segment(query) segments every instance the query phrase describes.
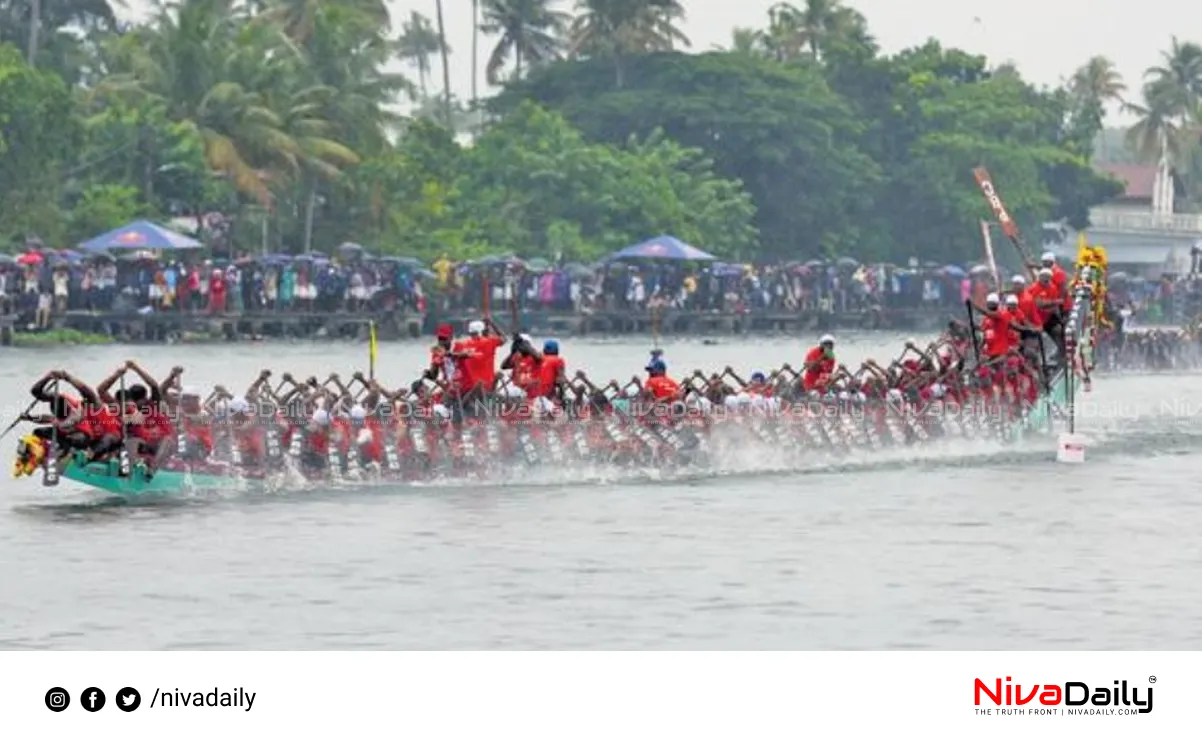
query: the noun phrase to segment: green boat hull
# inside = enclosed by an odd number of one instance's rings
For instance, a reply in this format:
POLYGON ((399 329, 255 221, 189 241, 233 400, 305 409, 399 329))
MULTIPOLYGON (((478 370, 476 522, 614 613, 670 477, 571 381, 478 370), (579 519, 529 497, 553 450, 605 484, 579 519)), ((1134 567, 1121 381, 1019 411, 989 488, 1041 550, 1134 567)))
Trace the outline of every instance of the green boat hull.
POLYGON ((70 461, 60 474, 63 478, 117 495, 128 497, 161 496, 174 495, 190 491, 228 490, 237 486, 241 481, 233 477, 173 470, 160 470, 148 479, 140 466, 135 468, 129 477, 120 477, 119 464, 115 461, 85 463, 79 458, 70 461))

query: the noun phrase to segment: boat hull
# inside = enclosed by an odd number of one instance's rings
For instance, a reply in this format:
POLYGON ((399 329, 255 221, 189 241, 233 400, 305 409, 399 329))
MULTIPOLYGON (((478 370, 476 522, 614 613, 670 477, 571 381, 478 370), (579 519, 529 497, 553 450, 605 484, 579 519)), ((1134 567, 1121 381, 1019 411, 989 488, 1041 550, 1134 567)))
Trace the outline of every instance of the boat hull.
POLYGON ((231 475, 208 472, 195 472, 187 468, 162 468, 148 479, 143 469, 138 467, 127 477, 120 477, 119 464, 115 461, 85 463, 82 459, 74 459, 60 472, 63 478, 117 495, 128 497, 169 496, 192 491, 212 491, 227 490, 237 487, 241 481, 231 475))

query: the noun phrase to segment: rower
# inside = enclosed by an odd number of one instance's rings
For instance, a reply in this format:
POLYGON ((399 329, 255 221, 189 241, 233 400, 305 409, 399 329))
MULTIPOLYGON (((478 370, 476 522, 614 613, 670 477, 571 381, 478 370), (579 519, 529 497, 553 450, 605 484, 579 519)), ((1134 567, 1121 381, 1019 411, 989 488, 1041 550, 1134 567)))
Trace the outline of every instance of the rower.
POLYGON ((1012 349, 1014 340, 1011 330, 1012 317, 1005 309, 1000 306, 1000 299, 997 293, 991 293, 987 296, 984 311, 984 317, 981 324, 984 342, 983 352, 988 358, 993 359, 1004 357, 1012 349))
POLYGON ((1060 345, 1061 339, 1061 331, 1063 327, 1063 318, 1062 314, 1063 298, 1055 286, 1053 278, 1054 274, 1051 269, 1045 267, 1038 271, 1036 284, 1030 288, 1031 297, 1043 320, 1043 330, 1060 345))
POLYGON ((1071 297, 1068 295, 1069 287, 1068 275, 1058 264, 1054 253, 1047 251, 1042 254, 1041 259, 1042 266, 1041 271, 1045 269, 1051 272, 1051 283, 1056 288, 1057 292, 1065 301, 1064 306, 1066 310, 1070 308, 1071 297))
POLYGON ((835 340, 831 334, 825 334, 820 339, 819 344, 808 351, 804 361, 803 388, 807 391, 812 391, 824 385, 835 370, 836 360, 834 352, 835 340))
POLYGON ((644 386, 645 390, 655 402, 671 402, 680 398, 681 389, 679 383, 668 376, 666 363, 660 358, 649 362, 645 368, 648 378, 644 386))

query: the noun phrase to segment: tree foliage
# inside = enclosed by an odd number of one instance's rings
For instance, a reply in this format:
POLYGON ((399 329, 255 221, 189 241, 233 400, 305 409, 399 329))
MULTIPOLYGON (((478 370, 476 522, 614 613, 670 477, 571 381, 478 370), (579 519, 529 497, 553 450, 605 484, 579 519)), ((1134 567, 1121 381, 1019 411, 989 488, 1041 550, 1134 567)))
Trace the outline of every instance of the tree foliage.
POLYGON ((684 55, 685 0, 484 0, 478 4, 487 80, 506 86, 484 113, 450 89, 445 60, 450 53, 441 24, 414 12, 392 25, 381 0, 181 0, 159 3, 141 25, 120 25, 108 0, 43 0, 32 66, 27 63, 30 3, 0 0, 0 67, 0 233, 71 242, 133 215, 154 218, 219 211, 235 218, 235 240, 252 234, 255 249, 264 224, 271 250, 328 249, 348 239, 385 253, 472 255, 502 252, 587 259, 664 232, 734 258, 791 258, 843 255, 882 259, 972 260, 978 253, 977 220, 990 217, 970 175, 974 165, 989 166, 1012 211, 1030 226, 1059 218, 1083 227, 1090 207, 1115 195, 1120 185, 1096 174, 1089 163, 1107 108, 1121 102, 1143 113, 1130 136, 1132 149, 1148 156, 1165 146, 1184 162, 1197 159, 1202 47, 1174 41, 1135 102, 1106 58, 1092 58, 1059 90, 1036 89, 1011 68, 989 66, 985 58, 934 43, 882 56, 865 17, 835 0, 775 4, 760 27, 736 29, 731 50, 684 55))

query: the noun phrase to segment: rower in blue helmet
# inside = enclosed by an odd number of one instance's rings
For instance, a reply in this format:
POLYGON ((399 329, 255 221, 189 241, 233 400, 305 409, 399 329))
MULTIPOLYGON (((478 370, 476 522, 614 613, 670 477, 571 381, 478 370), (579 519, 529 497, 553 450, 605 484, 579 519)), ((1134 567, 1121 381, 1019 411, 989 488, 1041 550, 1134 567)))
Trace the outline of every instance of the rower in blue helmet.
POLYGON ((678 382, 670 378, 667 374, 667 367, 662 358, 653 358, 645 368, 648 374, 648 380, 643 386, 657 402, 669 402, 681 399, 681 388, 678 382))

